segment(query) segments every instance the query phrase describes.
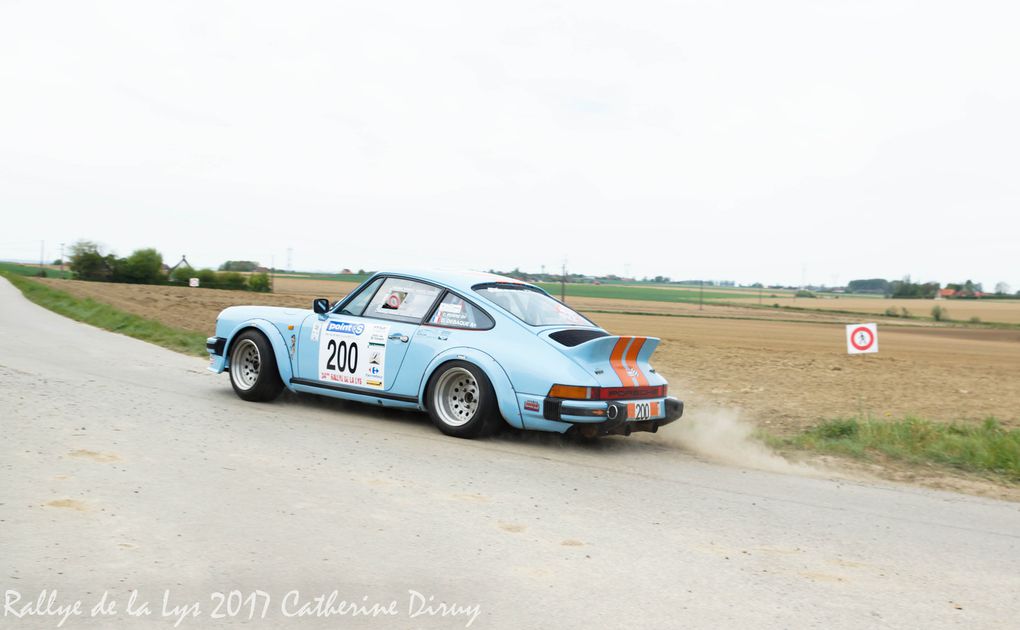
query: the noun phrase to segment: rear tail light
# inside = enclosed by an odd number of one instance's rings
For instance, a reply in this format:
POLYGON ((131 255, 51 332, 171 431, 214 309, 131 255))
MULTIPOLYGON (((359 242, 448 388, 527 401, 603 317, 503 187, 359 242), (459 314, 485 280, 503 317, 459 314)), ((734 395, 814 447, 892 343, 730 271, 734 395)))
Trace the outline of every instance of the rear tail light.
POLYGON ((666 396, 667 390, 667 385, 635 387, 593 387, 573 386, 556 384, 549 390, 548 397, 553 398, 576 400, 608 400, 661 398, 666 396))
POLYGON ((584 400, 591 399, 592 390, 598 390, 599 388, 584 387, 555 384, 550 389, 548 396, 552 398, 570 399, 577 400, 584 400))

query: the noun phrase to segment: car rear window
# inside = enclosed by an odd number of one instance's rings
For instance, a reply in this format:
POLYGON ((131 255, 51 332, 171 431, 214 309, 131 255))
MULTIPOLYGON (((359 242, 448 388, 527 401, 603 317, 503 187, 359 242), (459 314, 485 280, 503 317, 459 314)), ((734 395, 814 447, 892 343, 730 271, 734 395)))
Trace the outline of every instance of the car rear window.
POLYGON ((526 323, 533 326, 559 325, 566 326, 594 326, 592 322, 539 289, 525 285, 505 283, 490 283, 472 287, 476 292, 509 312, 526 323))

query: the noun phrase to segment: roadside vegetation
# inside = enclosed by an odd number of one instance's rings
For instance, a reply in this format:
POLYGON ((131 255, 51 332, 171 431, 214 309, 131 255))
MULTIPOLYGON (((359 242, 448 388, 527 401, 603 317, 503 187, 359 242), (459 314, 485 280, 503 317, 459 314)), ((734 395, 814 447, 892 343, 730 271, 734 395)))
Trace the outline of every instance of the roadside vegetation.
POLYGON ((845 456, 870 461, 886 459, 917 465, 932 465, 991 476, 1012 483, 1020 483, 1020 429, 1007 429, 992 417, 979 424, 938 423, 916 418, 908 417, 901 420, 887 421, 850 418, 827 421, 791 437, 766 436, 766 440, 773 448, 808 450, 845 456))
POLYGON ((186 354, 198 356, 207 356, 205 345, 206 336, 199 333, 177 329, 158 322, 121 311, 109 305, 89 299, 78 299, 65 292, 50 287, 30 279, 24 275, 4 269, 0 273, 19 289, 30 301, 66 317, 110 331, 122 334, 186 354))
POLYGON ((228 261, 221 266, 225 270, 193 269, 184 258, 174 267, 167 267, 160 252, 152 248, 138 249, 126 257, 120 258, 111 253, 105 253, 103 248, 95 242, 82 240, 73 244, 68 262, 73 278, 87 281, 158 285, 173 284, 187 286, 192 278, 197 278, 201 287, 266 292, 271 290, 269 275, 263 272, 246 275, 237 269, 257 270, 257 263, 249 261, 228 261))

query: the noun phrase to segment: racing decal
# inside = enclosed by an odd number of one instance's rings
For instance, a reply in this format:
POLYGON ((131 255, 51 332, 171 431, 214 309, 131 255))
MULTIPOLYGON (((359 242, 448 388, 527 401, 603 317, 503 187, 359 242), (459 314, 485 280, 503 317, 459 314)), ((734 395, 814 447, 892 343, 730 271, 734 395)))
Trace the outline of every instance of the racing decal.
POLYGON ((623 386, 648 386, 646 377, 637 365, 637 357, 646 340, 644 337, 637 337, 625 336, 618 339, 610 355, 610 364, 623 386))
POLYGON ((539 402, 532 400, 525 400, 524 407, 526 411, 534 412, 538 412, 540 408, 539 402))
POLYGON ((471 329, 478 328, 478 315, 473 307, 460 298, 451 294, 446 297, 440 303, 429 321, 432 324, 446 327, 471 329))
POLYGON ((319 337, 318 362, 318 380, 334 384, 355 386, 381 390, 385 388, 385 365, 386 347, 389 329, 389 324, 369 324, 330 320, 322 328, 319 337))
POLYGON ((614 346, 610 356, 610 363, 612 368, 620 380, 622 386, 628 386, 633 382, 627 373, 623 365, 622 359, 627 346, 630 341, 631 337, 620 337, 614 346))
POLYGON ((638 366, 637 360, 640 352, 647 338, 635 337, 629 349, 625 352, 624 363, 629 375, 636 380, 636 384, 643 387, 649 384, 643 372, 638 366))
POLYGON ((393 310, 399 310, 407 295, 407 292, 403 291, 392 291, 381 306, 382 309, 393 310))
POLYGON ((322 324, 321 321, 315 321, 312 326, 310 337, 310 341, 317 341, 319 338, 322 324))
POLYGON ((657 401, 647 402, 627 403, 627 418, 633 420, 644 420, 652 418, 658 418, 661 414, 661 403, 657 401))
POLYGON ((390 280, 382 288, 379 295, 374 298, 369 308, 380 315, 398 315, 411 318, 422 318, 433 304, 440 291, 438 288, 409 281, 405 283, 390 280))

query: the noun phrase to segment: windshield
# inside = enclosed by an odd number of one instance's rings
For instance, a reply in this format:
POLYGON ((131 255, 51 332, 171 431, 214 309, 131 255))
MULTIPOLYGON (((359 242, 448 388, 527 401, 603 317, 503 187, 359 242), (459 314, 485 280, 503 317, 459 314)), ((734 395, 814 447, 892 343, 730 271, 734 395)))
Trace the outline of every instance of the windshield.
POLYGON ((537 289, 525 285, 503 284, 494 283, 474 287, 475 291, 492 302, 506 310, 526 323, 535 326, 557 325, 576 326, 590 326, 594 324, 570 308, 537 289))

